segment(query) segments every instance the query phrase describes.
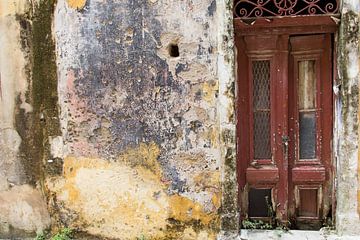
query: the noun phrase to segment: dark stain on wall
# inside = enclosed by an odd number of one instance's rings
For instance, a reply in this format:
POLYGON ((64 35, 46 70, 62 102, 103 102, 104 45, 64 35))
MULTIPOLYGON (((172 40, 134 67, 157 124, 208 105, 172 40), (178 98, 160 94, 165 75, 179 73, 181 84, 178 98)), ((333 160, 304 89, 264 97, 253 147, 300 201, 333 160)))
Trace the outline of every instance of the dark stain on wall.
MULTIPOLYGON (((57 72, 55 50, 55 45, 52 36, 51 27, 56 0, 42 0, 34 7, 36 8, 21 16, 17 16, 21 30, 20 34, 22 47, 28 60, 26 72, 28 77, 29 89, 26 95, 26 101, 32 105, 33 109, 32 113, 27 113, 19 107, 21 101, 18 101, 17 112, 15 117, 16 123, 16 128, 22 138, 22 142, 20 148, 20 158, 25 174, 25 182, 35 185, 40 180, 44 179, 44 161, 50 159, 50 153, 49 136, 56 136, 61 135, 58 116, 57 77, 57 72)), ((55 164, 55 169, 47 169, 49 174, 61 172, 61 164, 55 164)))
POLYGON ((342 53, 339 61, 338 66, 341 76, 341 92, 340 99, 342 107, 342 113, 344 128, 344 135, 348 135, 349 131, 357 133, 358 126, 357 121, 358 116, 356 111, 349 111, 350 105, 354 109, 358 109, 358 99, 359 93, 358 86, 353 86, 348 82, 352 80, 348 75, 349 61, 348 57, 349 53, 346 44, 351 44, 353 49, 358 48, 359 44, 359 18, 357 13, 350 11, 342 15, 340 31, 339 40, 338 52, 342 53), (347 124, 349 117, 354 124, 352 124, 353 129, 348 128, 347 124))
POLYGON ((216 0, 213 0, 209 6, 208 9, 208 14, 209 16, 213 16, 216 10, 217 5, 216 4, 216 0))
POLYGON ((175 71, 175 75, 178 76, 178 74, 182 72, 186 72, 190 70, 188 64, 186 63, 177 63, 175 71))
MULTIPOLYGON (((159 160, 167 179, 171 180, 170 192, 182 192, 185 182, 180 180, 176 169, 167 162, 179 138, 178 133, 183 126, 182 117, 187 110, 183 104, 186 88, 185 84, 179 83, 169 70, 168 63, 157 55, 157 50, 161 44, 160 37, 163 30, 159 21, 155 19, 156 12, 147 1, 138 0, 122 1, 109 1, 105 3, 92 2, 82 13, 80 38, 84 38, 83 45, 79 46, 80 62, 81 69, 71 69, 75 74, 73 97, 69 94, 69 98, 76 98, 75 102, 84 102, 86 107, 78 105, 70 100, 68 104, 77 111, 79 115, 74 114, 69 117, 68 137, 65 141, 69 142, 74 153, 78 151, 73 147, 79 142, 84 141, 95 149, 96 154, 106 159, 116 160, 120 153, 126 149, 135 147, 142 143, 154 142, 162 148, 159 160), (84 136, 84 132, 89 134, 84 136)), ((186 71, 186 66, 179 66, 177 71, 186 71)), ((91 152, 83 154, 91 157, 91 152)))

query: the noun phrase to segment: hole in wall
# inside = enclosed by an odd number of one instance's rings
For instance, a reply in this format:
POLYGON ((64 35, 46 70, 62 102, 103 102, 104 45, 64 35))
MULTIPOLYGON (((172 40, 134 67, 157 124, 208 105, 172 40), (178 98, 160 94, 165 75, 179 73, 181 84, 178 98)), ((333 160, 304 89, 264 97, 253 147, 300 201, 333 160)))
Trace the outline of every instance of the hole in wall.
POLYGON ((179 46, 176 44, 170 44, 168 47, 168 51, 170 56, 173 57, 179 57, 179 46))

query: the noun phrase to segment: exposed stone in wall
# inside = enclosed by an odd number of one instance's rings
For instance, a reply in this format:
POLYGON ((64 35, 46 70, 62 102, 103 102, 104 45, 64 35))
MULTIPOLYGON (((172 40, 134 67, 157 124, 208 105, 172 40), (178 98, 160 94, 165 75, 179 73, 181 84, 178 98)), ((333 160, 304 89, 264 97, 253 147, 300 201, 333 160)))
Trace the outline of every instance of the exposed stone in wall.
MULTIPOLYGON (((149 238, 180 239, 214 239, 220 227, 218 211, 221 203, 220 153, 219 124, 217 105, 219 86, 217 71, 218 37, 215 19, 217 5, 215 0, 199 1, 105 1, 95 0, 89 1, 79 10, 77 3, 84 2, 59 0, 57 4, 54 29, 56 36, 62 135, 64 144, 59 147, 67 150, 64 156, 64 173, 60 176, 47 177, 46 185, 52 197, 50 202, 53 209, 59 209, 59 221, 93 235, 122 239, 134 239, 143 235, 149 238), (171 54, 171 46, 178 48, 179 56, 171 54)), ((52 152, 57 152, 55 145, 52 152)))
POLYGON ((358 181, 354 176, 357 176, 358 160, 358 122, 359 76, 359 64, 358 60, 359 56, 359 18, 358 14, 360 9, 360 5, 358 1, 343 1, 342 17, 339 34, 338 63, 338 68, 340 75, 341 92, 337 102, 337 107, 338 131, 337 135, 339 140, 338 146, 337 171, 337 204, 336 209, 337 213, 336 217, 337 229, 340 234, 358 234, 360 223, 359 215, 357 211, 358 206, 357 197, 353 187, 357 185, 358 181))

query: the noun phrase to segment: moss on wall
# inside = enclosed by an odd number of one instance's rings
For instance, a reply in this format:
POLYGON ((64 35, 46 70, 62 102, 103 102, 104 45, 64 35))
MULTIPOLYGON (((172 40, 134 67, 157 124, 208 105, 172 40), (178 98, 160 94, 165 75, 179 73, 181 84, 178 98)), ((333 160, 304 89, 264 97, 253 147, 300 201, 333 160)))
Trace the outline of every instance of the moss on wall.
MULTIPOLYGON (((26 13, 17 17, 21 30, 21 41, 23 50, 26 54, 28 62, 26 71, 28 76, 29 88, 26 95, 27 101, 34 107, 32 112, 27 113, 18 105, 16 119, 16 127, 23 141, 20 147, 20 155, 22 164, 27 178, 26 182, 35 185, 39 180, 43 179, 44 173, 44 162, 50 158, 49 144, 48 140, 50 136, 54 136, 61 135, 60 130, 58 116, 57 77, 56 66, 55 45, 52 35, 52 21, 56 0, 41 0, 31 9, 26 13)), ((60 172, 58 167, 54 169, 49 169, 48 173, 60 172)))

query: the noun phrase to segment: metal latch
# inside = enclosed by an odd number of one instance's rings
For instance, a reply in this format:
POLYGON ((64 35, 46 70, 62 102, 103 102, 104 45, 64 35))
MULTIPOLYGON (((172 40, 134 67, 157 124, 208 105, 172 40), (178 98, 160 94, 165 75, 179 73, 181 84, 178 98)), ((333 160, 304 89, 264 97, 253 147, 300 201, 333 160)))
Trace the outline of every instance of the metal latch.
POLYGON ((287 158, 288 156, 288 152, 289 140, 289 136, 285 135, 282 136, 283 149, 284 157, 287 158))

